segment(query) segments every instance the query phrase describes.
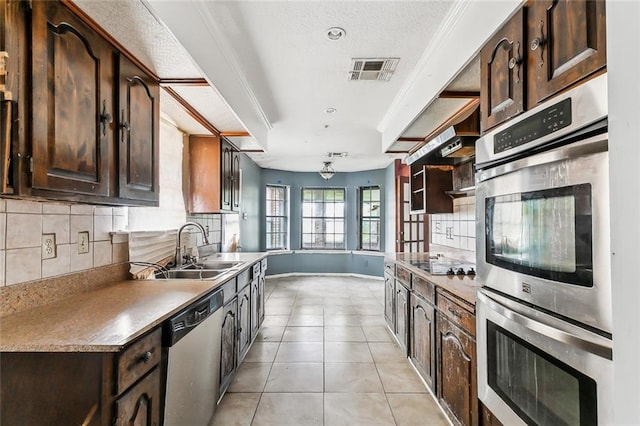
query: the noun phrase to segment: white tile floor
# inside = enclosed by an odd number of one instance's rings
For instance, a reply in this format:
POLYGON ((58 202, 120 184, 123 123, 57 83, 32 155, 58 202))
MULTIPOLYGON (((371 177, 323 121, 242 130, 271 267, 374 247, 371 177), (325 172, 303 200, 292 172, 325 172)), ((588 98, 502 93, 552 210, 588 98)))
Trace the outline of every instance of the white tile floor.
POLYGON ((383 316, 383 281, 349 277, 305 276, 268 279, 266 283, 265 321, 250 351, 239 368, 232 383, 217 409, 213 424, 220 425, 445 425, 449 424, 387 330, 383 316))

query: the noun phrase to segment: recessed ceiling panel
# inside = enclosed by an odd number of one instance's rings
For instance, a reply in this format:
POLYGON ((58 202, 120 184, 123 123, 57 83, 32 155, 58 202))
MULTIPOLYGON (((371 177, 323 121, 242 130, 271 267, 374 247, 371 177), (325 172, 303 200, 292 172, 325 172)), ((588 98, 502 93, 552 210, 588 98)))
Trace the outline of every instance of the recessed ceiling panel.
POLYGON ((222 132, 241 132, 246 131, 242 124, 228 106, 222 97, 213 88, 206 86, 182 86, 176 85, 171 87, 177 94, 188 102, 192 106, 217 129, 222 132))
POLYGON ((177 126, 181 130, 186 133, 191 134, 206 135, 211 133, 200 124, 169 94, 164 90, 160 90, 160 100, 161 112, 169 117, 177 126))
POLYGON ((405 138, 424 138, 432 132, 469 102, 469 98, 437 98, 427 108, 405 131, 401 136, 405 138))

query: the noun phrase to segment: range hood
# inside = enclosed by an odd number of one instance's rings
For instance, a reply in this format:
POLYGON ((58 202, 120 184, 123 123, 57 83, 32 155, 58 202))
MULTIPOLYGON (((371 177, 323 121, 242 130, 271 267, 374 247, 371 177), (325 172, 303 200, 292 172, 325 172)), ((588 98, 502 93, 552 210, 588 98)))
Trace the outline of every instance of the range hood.
POLYGON ((439 165, 456 165, 465 162, 475 156, 475 143, 479 136, 479 112, 477 108, 464 119, 458 123, 445 128, 444 130, 429 140, 417 150, 411 153, 404 161, 408 165, 416 163, 420 164, 439 165))

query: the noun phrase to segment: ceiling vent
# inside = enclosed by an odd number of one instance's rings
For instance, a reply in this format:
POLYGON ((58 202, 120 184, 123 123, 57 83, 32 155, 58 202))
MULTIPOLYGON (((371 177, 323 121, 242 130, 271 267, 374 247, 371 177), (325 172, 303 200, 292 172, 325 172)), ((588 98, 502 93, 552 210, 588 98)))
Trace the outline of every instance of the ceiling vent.
POLYGON ((346 158, 348 154, 347 152, 330 152, 327 154, 329 158, 346 158))
POLYGON ((351 70, 349 72, 349 80, 368 80, 389 81, 393 74, 396 68, 400 58, 352 58, 351 70))

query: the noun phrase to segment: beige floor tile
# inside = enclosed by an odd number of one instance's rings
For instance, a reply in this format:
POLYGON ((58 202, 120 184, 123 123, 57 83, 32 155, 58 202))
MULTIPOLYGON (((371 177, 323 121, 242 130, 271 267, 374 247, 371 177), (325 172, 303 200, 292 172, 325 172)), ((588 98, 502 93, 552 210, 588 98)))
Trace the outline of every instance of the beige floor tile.
POLYGON ((266 327, 275 326, 286 326, 289 319, 289 315, 265 315, 265 318, 262 325, 266 327))
POLYGON ((368 344, 371 351, 373 358, 376 363, 400 363, 405 361, 406 359, 402 351, 396 343, 385 343, 371 342, 368 344))
POLYGON ((358 315, 382 315, 383 313, 383 307, 379 305, 375 305, 377 306, 358 306, 354 307, 355 310, 358 315))
POLYGON ((323 343, 315 342, 282 342, 279 347, 275 362, 281 363, 286 362, 323 362, 323 343))
POLYGON ((270 363, 261 363, 243 362, 236 372, 229 387, 228 392, 262 392, 270 372, 272 364, 270 363))
POLYGON ((252 346, 246 356, 243 362, 247 362, 248 363, 252 362, 259 363, 270 363, 274 361, 280 343, 276 342, 254 342, 252 346))
POLYGON ((365 337, 361 326, 326 326, 325 329, 325 342, 366 342, 365 337))
POLYGON ((393 417, 388 403, 384 394, 376 393, 366 393, 346 394, 324 393, 324 426, 333 426, 342 425, 346 426, 361 425, 395 425, 393 417))
POLYGON ((262 327, 258 333, 256 337, 256 342, 264 341, 277 342, 281 341, 283 334, 285 330, 285 327, 270 326, 272 327, 262 327))
POLYGON ((422 426, 426 425, 435 426, 448 426, 449 423, 433 399, 430 394, 387 394, 388 401, 394 416, 397 426, 422 426))
POLYGON ((263 392, 323 392, 323 363, 274 363, 270 373, 265 387, 263 392))
POLYGON ((293 307, 294 306, 288 305, 276 305, 266 306, 265 304, 265 315, 290 315, 292 311, 293 307))
POLYGON ((324 301, 322 297, 301 297, 300 295, 296 298, 295 305, 298 306, 323 306, 324 301))
POLYGON ((325 296, 324 299, 324 303, 325 307, 351 306, 355 304, 349 297, 335 297, 325 296))
POLYGON ((325 342, 325 362, 374 362, 367 343, 354 342, 325 342))
POLYGON ((216 409, 213 421, 211 426, 250 426, 252 421, 261 396, 261 393, 227 393, 222 400, 216 409))
POLYGON ((304 306, 296 306, 292 309, 291 314, 292 315, 323 315, 324 311, 324 308, 320 306, 308 306, 302 305, 304 306))
POLYGON ((324 338, 324 327, 286 327, 282 340, 287 342, 291 341, 308 342, 323 342, 324 338))
POLYGON ((374 363, 325 363, 325 392, 350 393, 383 393, 384 390, 374 363))
POLYGON ((417 375, 407 360, 401 363, 376 363, 376 365, 386 393, 426 393, 427 389, 417 375))
POLYGON ((390 332, 386 326, 362 326, 365 337, 368 342, 386 342, 390 343, 393 342, 390 332))
POLYGON ((332 306, 325 305, 324 310, 325 314, 338 315, 357 315, 357 311, 355 309, 352 305, 348 305, 332 306))
POLYGON ((324 320, 323 315, 291 315, 287 324, 287 326, 324 326, 324 320))
POLYGON ((271 297, 273 298, 269 298, 269 300, 265 302, 265 307, 278 306, 293 306, 295 302, 295 297, 271 297))
POLYGON ((381 312, 380 314, 376 315, 359 315, 360 323, 363 326, 384 326, 386 323, 382 314, 381 312))
POLYGON ((323 393, 265 393, 260 400, 252 425, 255 426, 270 426, 281 425, 310 426, 323 424, 323 393))
POLYGON ((325 312, 325 326, 360 326, 360 318, 356 315, 334 314, 325 312))

